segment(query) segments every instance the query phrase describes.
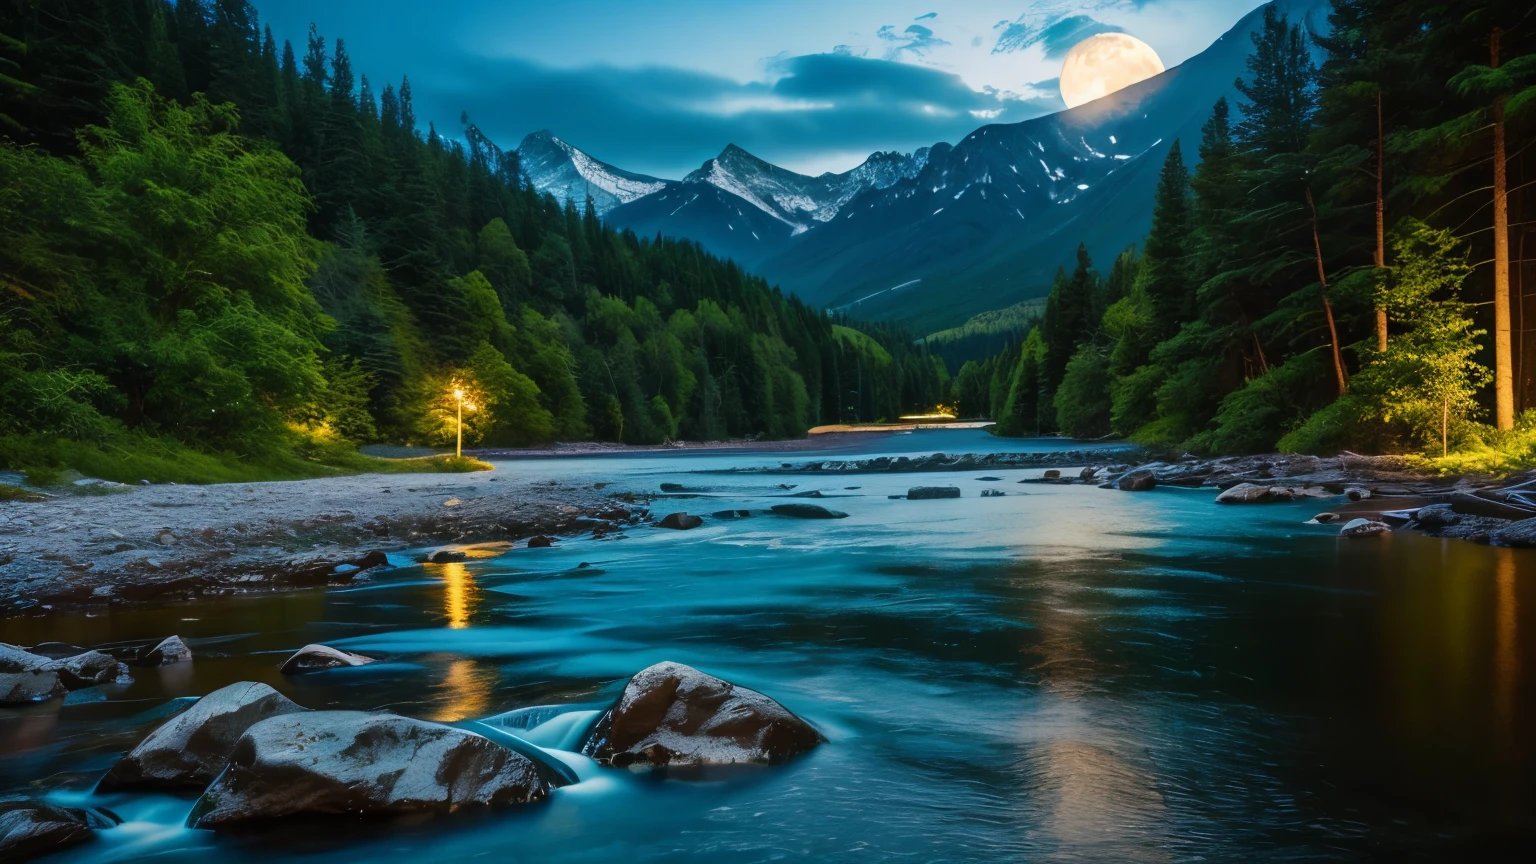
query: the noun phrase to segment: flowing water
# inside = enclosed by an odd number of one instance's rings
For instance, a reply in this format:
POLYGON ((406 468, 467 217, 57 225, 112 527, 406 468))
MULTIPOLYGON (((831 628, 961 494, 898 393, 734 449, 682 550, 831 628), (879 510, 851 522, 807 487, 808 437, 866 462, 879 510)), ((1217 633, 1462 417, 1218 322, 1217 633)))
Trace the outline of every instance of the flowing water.
MULTIPOLYGON (((519 461, 499 466, 511 475, 650 491, 674 481, 709 497, 655 502, 654 511, 767 510, 786 483, 821 491, 851 518, 816 522, 761 515, 684 532, 634 527, 623 538, 569 541, 545 550, 481 547, 463 564, 401 566, 364 587, 0 623, 0 642, 98 644, 181 633, 197 653, 193 664, 137 671, 134 684, 76 692, 61 704, 0 713, 0 791, 41 787, 57 802, 106 805, 126 822, 56 861, 353 861, 520 860, 541 862, 979 860, 1117 861, 1492 860, 1528 847, 1536 830, 1536 768, 1532 756, 1536 663, 1536 554, 1400 533, 1378 540, 1341 542, 1328 527, 1302 524, 1326 503, 1217 508, 1210 492, 1168 489, 1136 494, 1015 482, 1039 471, 995 471, 996 483, 968 475, 759 476, 715 471, 813 457, 713 453, 519 461), (582 778, 543 804, 485 814, 356 826, 328 823, 232 837, 183 828, 191 798, 92 794, 93 781, 175 703, 239 680, 266 681, 306 707, 381 709, 447 722, 488 719, 556 755, 582 778), (572 752, 590 721, 633 672, 660 660, 677 660, 770 695, 819 726, 829 743, 787 766, 686 781, 600 768, 572 752), (275 666, 293 648, 319 641, 388 659, 372 666, 284 679, 275 666), (910 486, 954 483, 961 500, 889 500, 910 486)), ((973 432, 921 432, 864 445, 867 454, 1018 449, 973 432)))

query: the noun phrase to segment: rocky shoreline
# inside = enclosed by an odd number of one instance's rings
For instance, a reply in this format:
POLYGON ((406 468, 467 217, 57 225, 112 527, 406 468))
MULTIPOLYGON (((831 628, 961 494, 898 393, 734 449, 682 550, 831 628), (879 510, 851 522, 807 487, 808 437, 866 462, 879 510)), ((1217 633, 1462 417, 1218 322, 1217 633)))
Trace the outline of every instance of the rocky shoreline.
POLYGON ((0 505, 0 614, 30 614, 127 604, 172 602, 202 597, 357 583, 387 563, 387 554, 431 545, 495 542, 547 545, 550 535, 612 534, 647 515, 642 502, 589 485, 520 482, 495 471, 470 474, 371 475, 304 481, 199 486, 95 484, 79 493, 0 505))

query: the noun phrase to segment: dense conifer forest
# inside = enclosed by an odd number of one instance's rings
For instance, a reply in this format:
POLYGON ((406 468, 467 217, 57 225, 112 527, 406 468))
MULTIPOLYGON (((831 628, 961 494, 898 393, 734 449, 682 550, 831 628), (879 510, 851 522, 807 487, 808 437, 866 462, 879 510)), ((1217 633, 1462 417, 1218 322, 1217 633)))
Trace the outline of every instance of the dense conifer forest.
POLYGON ((878 420, 941 402, 949 387, 944 365, 895 329, 833 319, 692 244, 611 231, 581 204, 542 197, 525 183, 516 159, 464 119, 447 132, 417 120, 409 80, 377 84, 353 69, 343 40, 311 31, 304 45, 279 44, 245 0, 3 0, 0 11, 0 332, 0 460, 19 466, 67 461, 84 446, 124 450, 154 442, 254 459, 275 449, 378 441, 452 445, 457 388, 466 392, 468 442, 508 446, 586 439, 640 443, 750 436, 793 437, 820 423, 878 420))
POLYGON ((1073 273, 1059 273, 1039 323, 1018 346, 959 369, 954 388, 962 412, 998 416, 1003 435, 1124 436, 1151 445, 1208 453, 1365 451, 1498 452, 1524 462, 1536 455, 1536 345, 1526 304, 1531 214, 1526 167, 1536 104, 1536 15, 1529 4, 1490 2, 1446 4, 1427 0, 1336 0, 1328 34, 1309 34, 1269 8, 1239 87, 1239 104, 1215 104, 1200 141, 1176 142, 1162 170, 1151 231, 1141 248, 1119 252, 1103 277, 1085 248, 1073 273))

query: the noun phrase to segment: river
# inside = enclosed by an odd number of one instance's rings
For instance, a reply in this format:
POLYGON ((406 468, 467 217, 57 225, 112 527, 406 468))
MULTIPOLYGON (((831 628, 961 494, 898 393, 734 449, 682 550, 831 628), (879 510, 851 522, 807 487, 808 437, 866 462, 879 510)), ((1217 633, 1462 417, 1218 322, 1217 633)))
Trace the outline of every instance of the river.
MULTIPOLYGON (((655 501, 654 512, 768 508, 789 484, 822 491, 849 519, 809 522, 760 514, 684 532, 635 527, 618 539, 568 541, 548 550, 477 548, 465 564, 404 565, 355 588, 0 622, 0 642, 97 644, 181 634, 197 654, 193 664, 135 671, 135 683, 76 692, 62 703, 0 713, 0 790, 43 789, 55 801, 108 806, 125 824, 49 861, 421 861, 486 859, 547 862, 654 861, 1115 861, 1490 860, 1529 846, 1535 832, 1536 553, 1401 534, 1344 542, 1329 527, 1303 524, 1327 502, 1217 507, 1210 491, 1162 489, 1142 494, 1016 482, 1039 471, 995 471, 996 483, 968 474, 780 476, 720 472, 812 456, 706 452, 507 462, 500 472, 651 492, 672 481, 708 497, 655 501), (633 672, 660 660, 676 660, 770 695, 819 727, 829 743, 789 765, 690 782, 599 768, 562 752, 583 778, 539 806, 386 825, 307 824, 255 835, 225 836, 183 828, 191 799, 91 793, 95 779, 176 700, 242 680, 266 681, 305 707, 383 709, 450 723, 554 705, 520 735, 561 752, 633 672), (319 641, 387 659, 386 663, 287 679, 275 667, 294 648, 319 641), (912 485, 960 485, 961 500, 890 500, 912 485)), ((867 455, 1021 449, 973 431, 921 431, 863 445, 867 455)))

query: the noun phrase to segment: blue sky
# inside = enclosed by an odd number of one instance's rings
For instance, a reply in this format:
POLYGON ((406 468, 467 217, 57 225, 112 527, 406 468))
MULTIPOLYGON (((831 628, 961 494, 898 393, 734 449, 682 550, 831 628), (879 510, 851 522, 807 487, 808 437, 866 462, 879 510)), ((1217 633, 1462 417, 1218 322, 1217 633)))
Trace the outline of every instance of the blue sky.
POLYGON ((477 0, 253 0, 265 23, 300 47, 311 20, 328 40, 343 37, 357 69, 379 88, 410 74, 419 118, 455 135, 461 110, 506 148, 514 147, 524 134, 545 128, 596 157, 627 169, 675 179, 733 143, 775 163, 806 173, 848 170, 875 149, 908 151, 943 140, 952 142, 987 122, 1014 122, 1061 108, 1055 84, 1062 56, 1076 41, 1098 32, 1125 31, 1149 43, 1169 67, 1202 50, 1256 6, 1260 0, 977 0, 961 3, 849 0, 673 0, 669 2, 477 0))

